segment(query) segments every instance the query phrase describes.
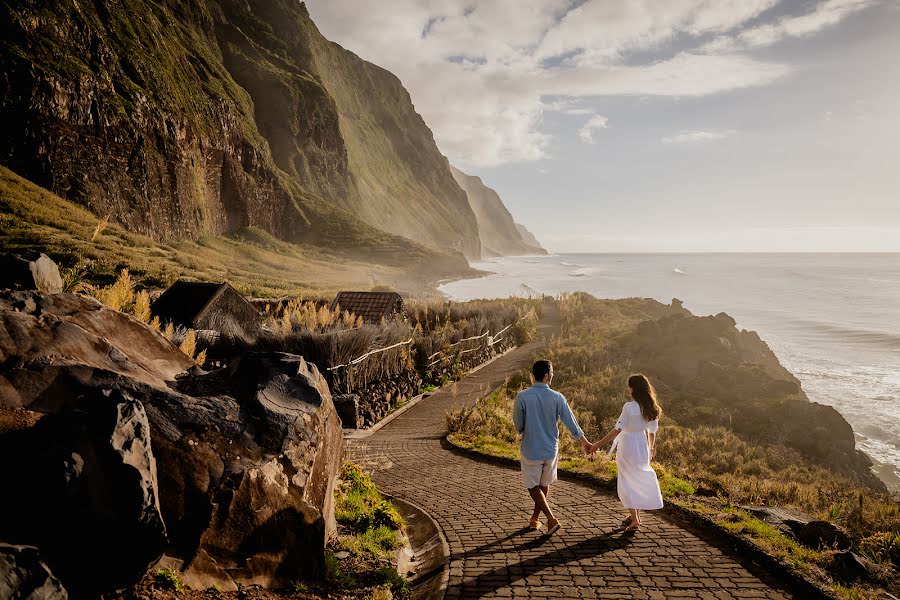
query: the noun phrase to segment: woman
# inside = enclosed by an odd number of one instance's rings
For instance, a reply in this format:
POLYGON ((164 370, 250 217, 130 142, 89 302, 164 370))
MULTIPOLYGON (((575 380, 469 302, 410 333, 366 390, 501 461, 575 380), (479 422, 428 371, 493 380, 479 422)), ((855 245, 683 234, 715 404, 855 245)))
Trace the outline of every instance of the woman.
POLYGON ((653 456, 655 439, 661 412, 654 389, 647 378, 641 374, 629 376, 628 385, 632 400, 626 403, 614 428, 602 439, 589 448, 590 454, 614 439, 610 452, 616 451, 616 460, 618 472, 617 490, 619 498, 630 514, 623 523, 628 531, 637 531, 641 525, 640 510, 662 509, 663 502, 656 474, 649 463, 653 456))

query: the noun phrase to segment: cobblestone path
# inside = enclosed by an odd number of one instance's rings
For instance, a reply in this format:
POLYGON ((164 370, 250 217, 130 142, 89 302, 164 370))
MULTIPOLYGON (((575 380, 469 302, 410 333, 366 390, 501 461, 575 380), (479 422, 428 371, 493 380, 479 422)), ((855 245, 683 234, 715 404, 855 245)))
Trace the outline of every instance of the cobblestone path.
MULTIPOLYGON (((446 432, 445 413, 454 408, 473 403, 504 382, 506 375, 530 363, 531 355, 545 343, 538 340, 514 350, 458 382, 454 390, 445 388, 425 399, 369 437, 348 441, 348 456, 371 472, 379 489, 420 506, 438 522, 450 546, 449 586, 445 598, 710 598, 787 598, 791 596, 756 568, 742 565, 735 557, 702 539, 699 533, 647 512, 642 530, 632 537, 617 529, 624 514, 617 497, 579 483, 560 480, 551 486, 551 505, 564 528, 551 538, 525 528, 533 506, 516 469, 466 458, 443 448, 441 441, 446 432)), ((555 330, 552 313, 542 326, 542 338, 555 330)))

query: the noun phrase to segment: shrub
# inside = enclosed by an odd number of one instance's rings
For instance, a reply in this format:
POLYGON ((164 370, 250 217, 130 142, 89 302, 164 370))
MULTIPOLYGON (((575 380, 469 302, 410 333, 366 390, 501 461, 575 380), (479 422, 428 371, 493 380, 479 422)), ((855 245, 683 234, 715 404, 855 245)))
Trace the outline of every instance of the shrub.
POLYGON ((184 585, 177 572, 171 569, 161 569, 154 574, 154 583, 161 588, 167 590, 172 590, 178 592, 182 591, 184 589, 184 585))

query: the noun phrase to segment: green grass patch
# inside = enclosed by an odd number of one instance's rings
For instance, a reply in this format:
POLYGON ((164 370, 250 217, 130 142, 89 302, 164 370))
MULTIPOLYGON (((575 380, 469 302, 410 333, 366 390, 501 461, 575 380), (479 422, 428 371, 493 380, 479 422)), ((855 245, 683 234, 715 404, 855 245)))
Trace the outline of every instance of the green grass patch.
POLYGON ((347 463, 342 470, 341 478, 344 483, 336 498, 335 512, 337 521, 357 534, 363 534, 381 528, 397 531, 402 530, 405 525, 404 520, 390 503, 382 497, 369 476, 353 463, 347 463))

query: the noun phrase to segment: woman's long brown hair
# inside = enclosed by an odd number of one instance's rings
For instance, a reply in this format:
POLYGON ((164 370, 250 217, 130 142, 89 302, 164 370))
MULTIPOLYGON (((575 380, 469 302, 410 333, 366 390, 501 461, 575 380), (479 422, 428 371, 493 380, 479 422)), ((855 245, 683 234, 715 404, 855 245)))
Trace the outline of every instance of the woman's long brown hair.
POLYGON ((661 417, 662 410, 658 402, 655 390, 646 377, 642 374, 634 374, 629 377, 628 384, 631 390, 631 397, 639 404, 642 416, 647 421, 652 421, 661 417))

